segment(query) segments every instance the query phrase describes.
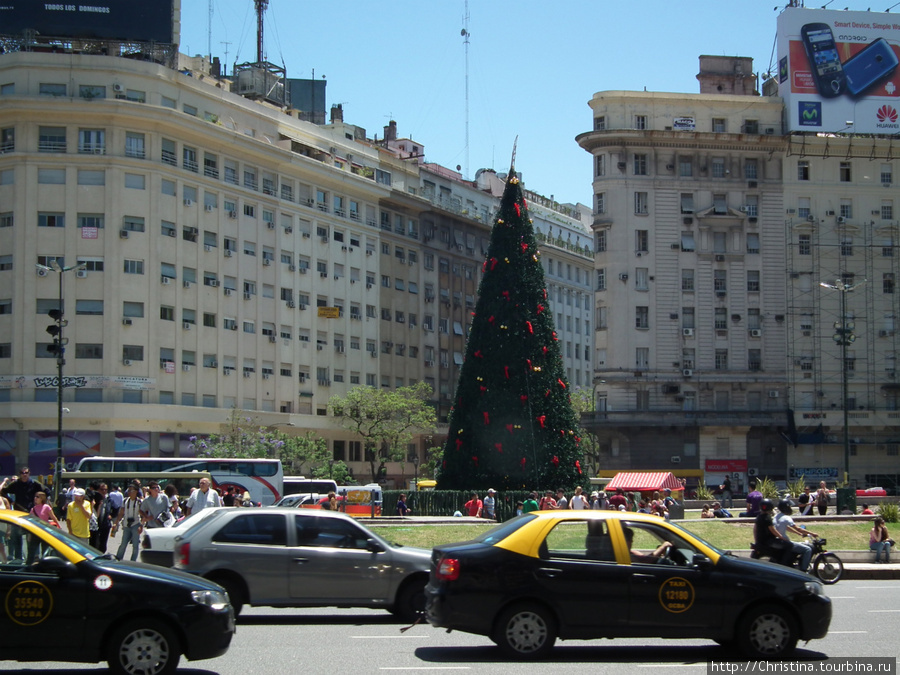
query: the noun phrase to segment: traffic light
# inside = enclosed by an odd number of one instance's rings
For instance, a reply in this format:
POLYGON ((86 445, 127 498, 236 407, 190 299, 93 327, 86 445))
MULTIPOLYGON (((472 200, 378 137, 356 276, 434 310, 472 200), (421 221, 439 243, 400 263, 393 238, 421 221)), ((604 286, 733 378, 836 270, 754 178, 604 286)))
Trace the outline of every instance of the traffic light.
POLYGON ((67 325, 67 321, 63 317, 63 312, 59 309, 51 309, 47 313, 54 322, 45 328, 46 332, 53 338, 53 342, 47 346, 48 353, 55 355, 60 359, 64 352, 64 346, 67 340, 61 337, 63 328, 67 325))
POLYGON ((855 322, 850 320, 842 321, 836 321, 833 325, 836 332, 832 336, 833 341, 838 345, 843 346, 848 346, 854 342, 855 342, 856 337, 853 331, 855 328, 855 322))

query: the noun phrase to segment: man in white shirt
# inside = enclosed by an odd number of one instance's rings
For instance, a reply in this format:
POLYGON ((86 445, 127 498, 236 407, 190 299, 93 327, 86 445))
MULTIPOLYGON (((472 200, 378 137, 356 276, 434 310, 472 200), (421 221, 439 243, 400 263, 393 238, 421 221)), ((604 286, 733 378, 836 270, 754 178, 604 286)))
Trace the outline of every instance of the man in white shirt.
POLYGON ((199 489, 193 491, 186 503, 186 515, 190 515, 206 508, 222 506, 222 501, 220 495, 215 490, 211 489, 211 481, 207 478, 201 478, 199 484, 199 489))

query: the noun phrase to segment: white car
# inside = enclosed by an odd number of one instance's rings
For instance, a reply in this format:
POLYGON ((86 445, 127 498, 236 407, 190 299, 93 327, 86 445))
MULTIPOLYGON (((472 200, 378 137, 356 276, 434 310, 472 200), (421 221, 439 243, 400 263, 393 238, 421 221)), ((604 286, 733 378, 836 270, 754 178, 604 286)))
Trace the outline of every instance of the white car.
POLYGON ((219 509, 215 508, 205 508, 178 521, 171 527, 144 528, 141 543, 140 561, 165 567, 173 567, 173 555, 177 539, 184 534, 186 530, 209 517, 219 509))

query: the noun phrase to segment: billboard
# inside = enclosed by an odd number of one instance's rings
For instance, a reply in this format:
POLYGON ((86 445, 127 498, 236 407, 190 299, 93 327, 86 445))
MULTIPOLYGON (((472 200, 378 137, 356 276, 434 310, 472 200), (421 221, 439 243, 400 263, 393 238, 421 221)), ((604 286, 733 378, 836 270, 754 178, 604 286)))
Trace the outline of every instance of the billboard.
POLYGON ((148 42, 173 43, 173 0, 86 0, 74 3, 31 0, 1 0, 0 5, 0 34, 18 36, 27 30, 34 30, 43 38, 114 40, 130 42, 148 42))
POLYGON ((896 134, 900 129, 900 17, 887 13, 809 9, 792 7, 784 10, 778 18, 777 29, 779 94, 784 98, 788 131, 875 134, 896 134))

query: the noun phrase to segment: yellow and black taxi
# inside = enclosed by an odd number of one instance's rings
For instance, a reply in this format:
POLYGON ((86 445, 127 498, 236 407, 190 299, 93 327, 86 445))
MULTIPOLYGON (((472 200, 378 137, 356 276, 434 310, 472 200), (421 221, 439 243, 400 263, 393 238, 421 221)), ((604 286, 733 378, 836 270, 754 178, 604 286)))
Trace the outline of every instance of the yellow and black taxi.
POLYGON ((791 568, 733 557, 675 524, 651 515, 608 511, 546 511, 526 514, 500 524, 473 541, 434 547, 427 596, 426 619, 434 626, 488 636, 510 657, 522 659, 547 657, 557 639, 583 639, 625 637, 706 638, 742 651, 749 659, 786 659, 799 641, 825 637, 831 620, 831 603, 818 580, 791 568))
POLYGON ((226 653, 234 633, 234 615, 225 590, 218 585, 193 575, 140 563, 117 561, 114 556, 103 554, 40 519, 23 513, 0 509, 0 659, 22 661, 108 662, 112 673, 159 675, 175 672, 182 653, 188 660, 210 659, 226 653))

